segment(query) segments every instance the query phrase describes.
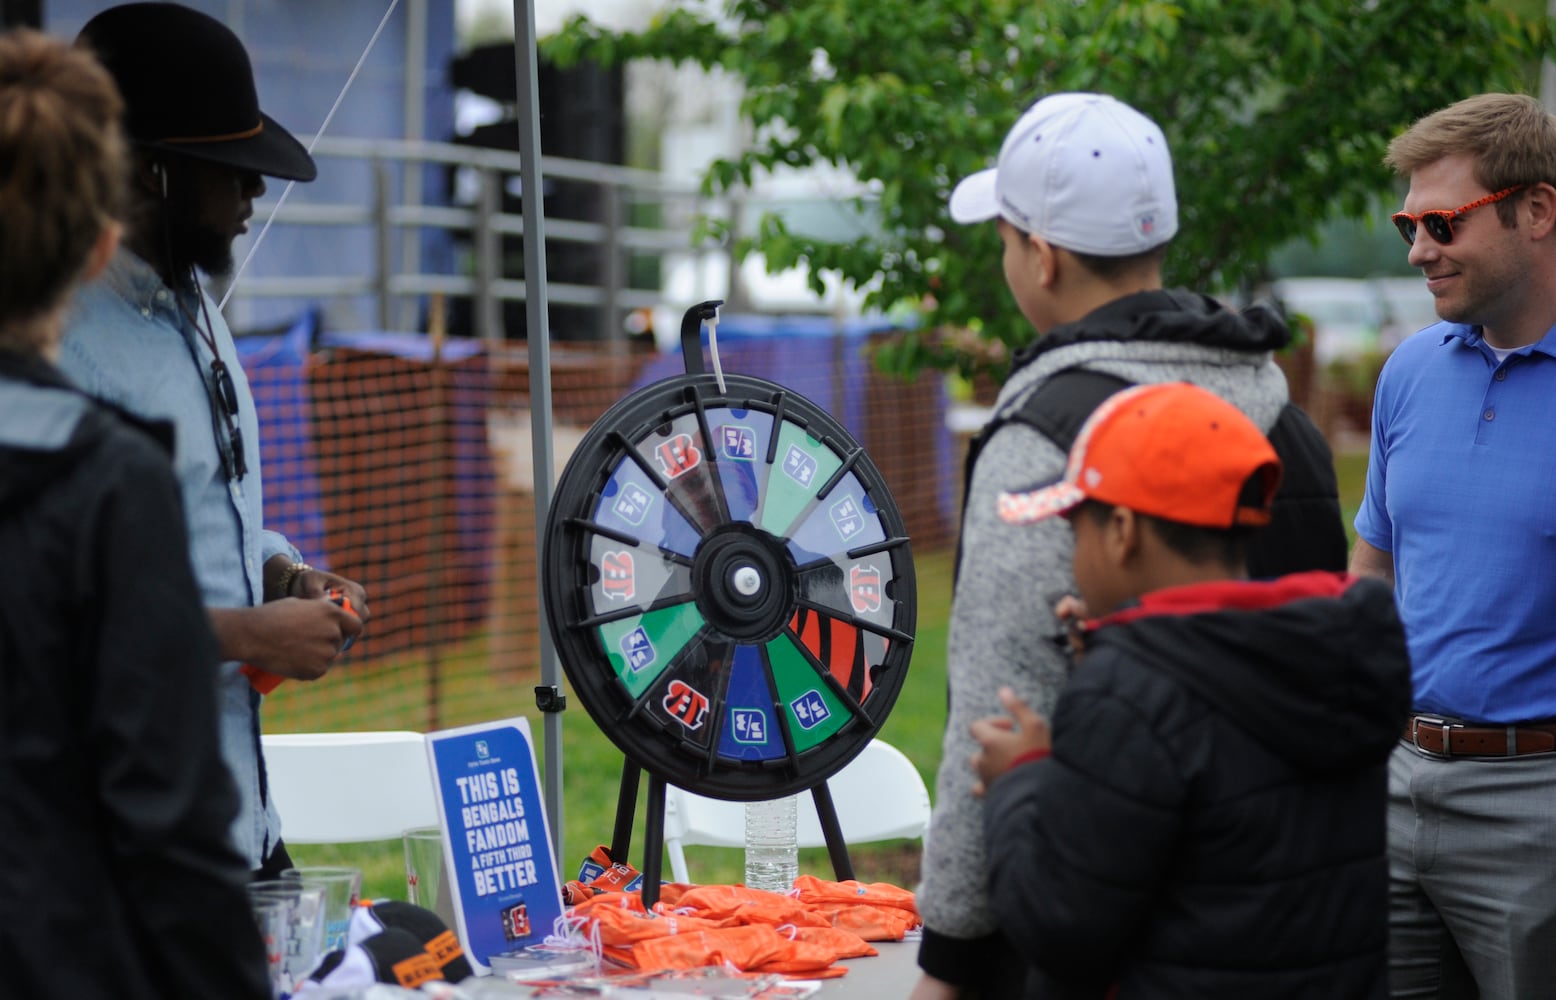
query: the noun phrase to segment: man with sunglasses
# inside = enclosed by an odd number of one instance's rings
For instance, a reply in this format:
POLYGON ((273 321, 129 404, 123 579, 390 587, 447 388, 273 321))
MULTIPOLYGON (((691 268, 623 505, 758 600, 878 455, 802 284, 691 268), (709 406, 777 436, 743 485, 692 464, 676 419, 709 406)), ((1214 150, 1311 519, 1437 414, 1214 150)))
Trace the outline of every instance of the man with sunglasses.
POLYGON ((102 279, 78 293, 68 321, 60 364, 81 387, 142 417, 167 421, 175 427, 175 465, 189 527, 190 556, 222 653, 220 692, 222 752, 240 790, 242 808, 233 827, 234 842, 256 872, 269 876, 291 866, 265 785, 260 738, 260 684, 249 673, 308 680, 323 676, 370 616, 365 592, 353 581, 309 567, 282 535, 262 530, 263 492, 255 406, 227 324, 201 286, 200 273, 215 277, 232 272, 232 242, 242 232, 268 176, 309 182, 317 172, 311 156, 294 137, 260 110, 249 60, 241 41, 218 20, 172 3, 134 3, 108 9, 89 21, 78 38, 109 69, 125 100, 125 128, 133 144, 130 231, 102 279), (324 596, 338 587, 355 615, 324 596))
POLYGON ((1390 765, 1391 981, 1395 997, 1494 997, 1504 1000, 1549 996, 1556 940, 1556 624, 1556 440, 1550 415, 1556 376, 1556 120, 1528 96, 1484 93, 1426 116, 1392 141, 1385 161, 1410 183, 1402 211, 1392 218, 1409 246, 1409 262, 1421 270, 1442 321, 1405 340, 1389 357, 1377 385, 1365 499, 1358 514, 1351 569, 1393 582, 1412 658, 1414 706, 1390 765))

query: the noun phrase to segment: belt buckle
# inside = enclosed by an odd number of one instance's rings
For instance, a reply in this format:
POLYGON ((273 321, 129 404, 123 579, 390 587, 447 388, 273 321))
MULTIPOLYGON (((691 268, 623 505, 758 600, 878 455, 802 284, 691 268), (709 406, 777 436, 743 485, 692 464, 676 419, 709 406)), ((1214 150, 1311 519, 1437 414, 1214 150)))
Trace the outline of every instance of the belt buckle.
POLYGON ((1447 757, 1452 755, 1451 744, 1451 731, 1455 728, 1462 727, 1462 724, 1453 722, 1446 718, 1426 715, 1416 715, 1411 718, 1410 731, 1410 741, 1416 750, 1435 756, 1447 757), (1442 738, 1442 748, 1436 752, 1420 745, 1419 731, 1422 726, 1439 731, 1442 738))

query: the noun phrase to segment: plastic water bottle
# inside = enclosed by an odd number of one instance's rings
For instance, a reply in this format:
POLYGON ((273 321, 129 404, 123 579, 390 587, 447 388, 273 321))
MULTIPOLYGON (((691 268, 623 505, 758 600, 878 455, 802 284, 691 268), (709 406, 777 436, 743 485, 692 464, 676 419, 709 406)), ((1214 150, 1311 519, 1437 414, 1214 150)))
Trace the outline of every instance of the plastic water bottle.
POLYGON ((796 822, 796 797, 788 796, 780 799, 747 803, 745 807, 745 883, 748 888, 786 893, 790 891, 798 874, 798 856, 796 822))

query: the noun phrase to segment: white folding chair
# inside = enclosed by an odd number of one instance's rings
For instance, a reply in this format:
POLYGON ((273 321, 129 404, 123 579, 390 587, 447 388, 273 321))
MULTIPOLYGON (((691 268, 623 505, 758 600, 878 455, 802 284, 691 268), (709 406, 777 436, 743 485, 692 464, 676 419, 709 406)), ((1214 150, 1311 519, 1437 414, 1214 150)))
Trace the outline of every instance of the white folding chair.
POLYGON ((398 839, 407 828, 436 825, 438 821, 432 775, 422 734, 406 730, 338 733, 269 734, 262 736, 269 792, 282 819, 282 836, 287 843, 346 843, 398 839))
MULTIPOLYGON (((827 780, 845 843, 863 843, 893 839, 921 838, 928 824, 931 810, 928 788, 915 765, 899 749, 879 739, 873 739, 857 757, 827 780)), ((690 882, 683 848, 688 845, 744 847, 745 805, 701 796, 666 784, 665 841, 674 882, 690 882)), ((811 794, 802 791, 797 800, 797 843, 802 847, 827 846, 811 794)))

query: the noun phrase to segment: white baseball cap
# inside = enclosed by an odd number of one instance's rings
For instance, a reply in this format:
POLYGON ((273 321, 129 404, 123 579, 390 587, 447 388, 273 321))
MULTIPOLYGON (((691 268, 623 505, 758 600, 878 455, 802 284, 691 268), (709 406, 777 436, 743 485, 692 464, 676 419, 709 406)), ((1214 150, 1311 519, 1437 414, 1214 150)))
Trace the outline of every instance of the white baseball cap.
POLYGON ((1075 252, 1114 257, 1135 255, 1166 243, 1178 231, 1177 205, 1170 152, 1162 129, 1138 111, 1110 96, 1091 93, 1061 93, 1042 98, 1021 116, 1005 138, 995 167, 967 176, 955 188, 949 202, 951 218, 959 223, 985 222, 999 215, 1024 232, 1036 234, 1056 245, 1075 252))

